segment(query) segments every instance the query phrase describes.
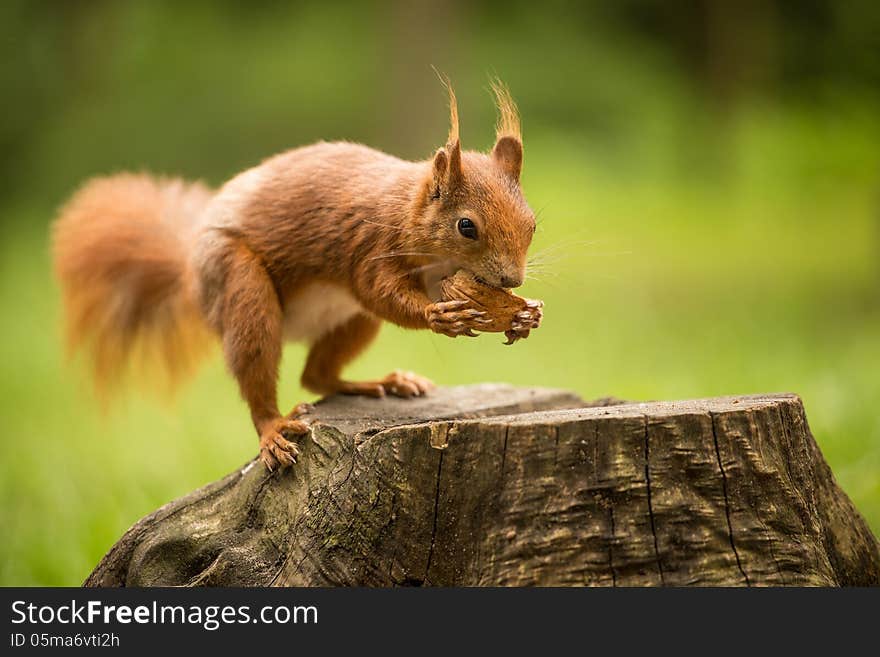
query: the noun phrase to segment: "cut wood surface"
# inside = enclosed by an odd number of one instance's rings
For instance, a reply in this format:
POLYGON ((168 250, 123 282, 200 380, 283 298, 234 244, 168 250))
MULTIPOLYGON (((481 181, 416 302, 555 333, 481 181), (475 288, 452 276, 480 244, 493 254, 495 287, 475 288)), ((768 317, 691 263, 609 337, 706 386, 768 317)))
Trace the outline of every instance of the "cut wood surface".
POLYGON ((653 586, 880 585, 880 557, 876 538, 835 480, 809 430, 800 398, 790 394, 628 404, 609 399, 588 403, 565 391, 488 384, 438 389, 426 398, 412 400, 335 397, 321 402, 311 416, 313 435, 302 441, 298 465, 270 474, 255 460, 221 480, 170 503, 135 524, 104 557, 85 582, 87 586, 219 585, 231 586, 555 585, 653 586))

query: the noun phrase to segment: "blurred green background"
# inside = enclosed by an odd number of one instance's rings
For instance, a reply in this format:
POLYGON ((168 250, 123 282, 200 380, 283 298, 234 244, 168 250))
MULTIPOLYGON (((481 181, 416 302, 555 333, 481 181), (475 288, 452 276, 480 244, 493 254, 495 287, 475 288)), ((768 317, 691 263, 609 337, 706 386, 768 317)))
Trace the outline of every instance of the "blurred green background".
MULTIPOLYGON (((48 259, 47 229, 59 204, 87 177, 130 168, 200 178, 215 185, 274 152, 322 138, 356 140, 410 158, 428 157, 447 135, 445 97, 431 66, 450 74, 459 96, 464 147, 491 147, 494 112, 486 86, 490 73, 505 79, 522 108, 526 152, 523 186, 541 221, 534 251, 546 250, 550 266, 523 293, 546 300, 546 324, 528 340, 508 349, 497 335, 462 341, 386 326, 377 344, 352 367, 352 376, 375 376, 394 368, 413 369, 446 384, 493 380, 571 388, 588 398, 664 399, 778 391, 801 393, 815 434, 835 474, 877 533, 880 527, 880 11, 875 1, 687 1, 426 3, 152 2, 5 2, 1 4, 3 114, 0 130, 0 310, 0 488, 0 585, 79 584, 126 527, 162 504, 232 470, 256 454, 256 440, 245 408, 217 354, 170 407, 138 391, 127 392, 106 416, 93 399, 82 362, 66 363, 60 344, 59 302, 48 259)), ((294 345, 286 350, 280 401, 285 408, 309 396, 296 385, 305 350, 294 345)))

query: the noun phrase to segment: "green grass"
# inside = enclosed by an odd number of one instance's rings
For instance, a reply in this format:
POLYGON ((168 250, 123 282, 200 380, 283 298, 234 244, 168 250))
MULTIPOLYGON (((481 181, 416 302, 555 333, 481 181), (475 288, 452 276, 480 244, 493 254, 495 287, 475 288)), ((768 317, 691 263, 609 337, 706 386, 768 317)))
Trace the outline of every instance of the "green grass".
MULTIPOLYGON (((801 393, 814 434, 839 481, 874 528, 880 532, 880 376, 880 280, 877 200, 868 181, 861 176, 875 156, 854 138, 836 150, 827 147, 847 140, 829 139, 810 160, 834 167, 833 184, 824 184, 826 170, 810 171, 772 117, 745 121, 732 156, 732 174, 715 179, 655 174, 653 169, 608 172, 576 142, 567 142, 546 131, 529 142, 525 187, 534 207, 543 209, 535 251, 549 246, 550 270, 524 288, 524 294, 546 300, 545 325, 527 340, 505 348, 497 335, 455 340, 386 326, 372 349, 350 369, 353 377, 375 376, 394 368, 414 369, 445 385, 490 380, 570 388, 588 398, 609 395, 633 399, 665 399, 780 391, 801 393)), ((170 408, 134 390, 104 416, 91 396, 82 363, 66 364, 60 347, 58 294, 51 279, 44 231, 45 217, 26 207, 16 209, 0 244, 0 423, 0 484, 2 488, 0 585, 74 585, 80 583, 102 555, 130 524, 162 504, 225 474, 254 455, 256 443, 246 410, 216 353, 170 408)), ((292 345, 285 353, 280 400, 285 407, 309 397, 296 384, 305 351, 292 345)), ((783 122, 800 146, 814 126, 783 122)))

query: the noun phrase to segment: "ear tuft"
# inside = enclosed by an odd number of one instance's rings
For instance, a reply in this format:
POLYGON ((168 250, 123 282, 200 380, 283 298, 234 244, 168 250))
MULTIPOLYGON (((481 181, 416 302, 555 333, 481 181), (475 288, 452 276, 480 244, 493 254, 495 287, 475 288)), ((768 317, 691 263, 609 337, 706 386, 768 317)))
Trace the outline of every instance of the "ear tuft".
POLYGON ((490 79, 490 85, 498 112, 498 120, 496 126, 496 141, 504 137, 513 137, 522 142, 522 137, 521 124, 518 110, 515 102, 512 97, 508 88, 498 77, 490 79))
POLYGON ((459 118, 458 114, 457 99, 451 81, 447 75, 432 67, 448 94, 448 102, 450 117, 450 122, 449 131, 447 139, 447 145, 451 145, 459 141, 459 118))
POLYGON ((433 162, 433 173, 432 188, 430 192, 431 198, 437 199, 444 195, 448 194, 460 183, 462 175, 457 100, 449 78, 435 69, 434 69, 448 93, 450 124, 446 145, 436 151, 433 162))
POLYGON ((518 138, 511 136, 504 136, 499 138, 494 147, 492 153, 493 158, 499 167, 509 176, 518 183, 521 171, 523 158, 523 147, 521 142, 518 138))

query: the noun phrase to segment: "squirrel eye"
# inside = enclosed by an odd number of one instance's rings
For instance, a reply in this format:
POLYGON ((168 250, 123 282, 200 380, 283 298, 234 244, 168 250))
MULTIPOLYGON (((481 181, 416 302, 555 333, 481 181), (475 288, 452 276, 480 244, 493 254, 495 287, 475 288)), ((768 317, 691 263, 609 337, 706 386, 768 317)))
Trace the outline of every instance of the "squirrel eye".
POLYGON ((457 227, 460 234, 466 238, 476 240, 477 238, 477 230, 476 226, 472 220, 468 218, 460 218, 457 223, 457 227))

